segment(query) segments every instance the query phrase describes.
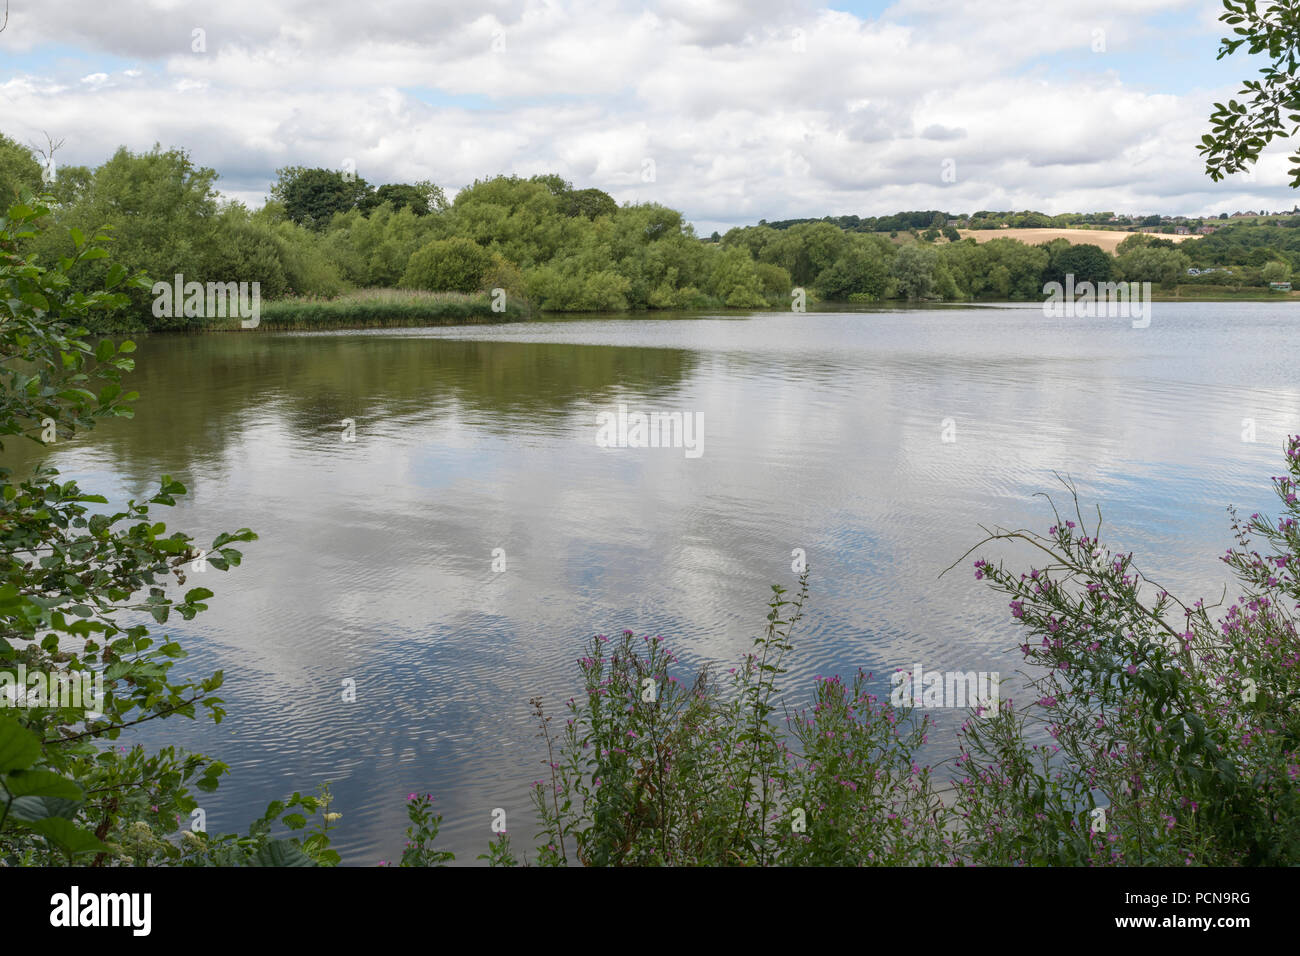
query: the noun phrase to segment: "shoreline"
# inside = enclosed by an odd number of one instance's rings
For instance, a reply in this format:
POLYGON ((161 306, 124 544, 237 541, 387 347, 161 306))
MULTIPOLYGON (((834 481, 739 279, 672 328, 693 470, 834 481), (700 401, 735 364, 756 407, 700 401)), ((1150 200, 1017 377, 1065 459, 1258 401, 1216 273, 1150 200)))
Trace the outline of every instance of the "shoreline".
MULTIPOLYGON (((171 329, 134 329, 106 330, 105 334, 119 335, 158 334, 196 334, 238 332, 260 332, 361 331, 376 329, 395 329, 465 327, 535 321, 578 319, 585 316, 636 319, 663 316, 701 317, 722 314, 740 317, 765 312, 787 310, 719 307, 695 309, 649 309, 608 312, 549 311, 512 309, 502 313, 430 314, 419 316, 378 316, 362 319, 350 319, 346 317, 276 319, 263 316, 255 328, 243 328, 237 319, 205 325, 171 329)), ((929 300, 923 301, 884 300, 874 303, 854 303, 834 302, 810 303, 809 313, 871 314, 875 312, 920 311, 969 307, 1028 307, 1042 304, 1034 300, 929 300)), ((1300 291, 1282 294, 1268 292, 1190 296, 1153 293, 1151 301, 1164 303, 1271 302, 1275 303, 1300 302, 1300 291)))

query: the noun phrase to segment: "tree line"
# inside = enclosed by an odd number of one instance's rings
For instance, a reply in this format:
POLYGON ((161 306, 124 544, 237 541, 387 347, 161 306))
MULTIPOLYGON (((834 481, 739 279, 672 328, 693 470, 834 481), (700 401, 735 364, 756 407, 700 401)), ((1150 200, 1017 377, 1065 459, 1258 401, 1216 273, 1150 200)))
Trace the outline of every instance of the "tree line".
MULTIPOLYGON (((259 282, 264 301, 293 296, 328 299, 353 290, 399 288, 476 293, 496 289, 541 311, 594 311, 788 308, 797 289, 813 301, 1039 300, 1045 284, 1073 273, 1077 281, 1149 281, 1162 284, 1262 285, 1287 279, 1300 264, 1300 233, 1293 226, 1237 225, 1179 244, 1140 232, 1128 237, 1113 256, 1096 246, 1057 240, 1035 245, 1003 237, 980 243, 960 237, 938 210, 873 219, 819 220, 737 227, 711 241, 699 238, 680 212, 656 203, 620 204, 600 189, 577 188, 557 175, 499 176, 476 181, 449 200, 441 187, 429 182, 372 185, 352 171, 289 167, 279 170, 265 205, 258 210, 220 197, 216 170, 196 165, 184 149, 119 150, 99 167, 63 166, 51 178, 29 149, 0 134, 0 195, 7 201, 24 192, 52 195, 52 214, 23 241, 28 252, 47 264, 72 254, 73 230, 88 236, 107 226, 114 241, 114 261, 164 281, 177 274, 203 282, 259 282), (879 225, 908 229, 891 238, 879 225), (1190 277, 1188 269, 1219 271, 1190 277)), ((128 328, 168 329, 202 324, 202 317, 153 317, 147 288, 131 288, 129 308, 114 320, 128 328)), ((92 263, 75 279, 89 290, 102 281, 104 268, 92 263)))

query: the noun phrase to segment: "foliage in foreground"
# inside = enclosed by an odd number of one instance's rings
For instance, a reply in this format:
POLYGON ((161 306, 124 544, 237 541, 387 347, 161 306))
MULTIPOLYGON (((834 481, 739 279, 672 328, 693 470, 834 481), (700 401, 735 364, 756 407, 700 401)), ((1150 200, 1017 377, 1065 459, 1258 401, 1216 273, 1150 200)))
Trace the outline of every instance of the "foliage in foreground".
MULTIPOLYGON (((40 463, 24 477, 0 468, 0 865, 89 864, 333 863, 338 856, 328 849, 328 793, 272 804, 246 837, 206 835, 195 791, 212 791, 227 767, 211 757, 167 747, 155 752, 114 743, 135 726, 170 717, 223 716, 220 672, 197 680, 176 680, 170 672, 186 651, 169 636, 152 634, 144 618, 164 626, 174 613, 187 621, 203 610, 212 592, 202 586, 181 590, 189 574, 238 566, 242 557, 234 544, 256 538, 249 528, 220 534, 201 551, 187 534, 169 531, 154 513, 186 492, 182 484, 164 475, 155 493, 114 506, 40 463), (321 826, 302 840, 272 837, 273 823, 301 831, 308 822, 301 812, 325 814, 321 826)), ((89 341, 87 317, 122 307, 128 288, 148 288, 147 280, 111 264, 94 292, 76 291, 72 276, 89 262, 106 259, 107 234, 72 232, 73 253, 43 268, 17 252, 49 210, 47 204, 14 204, 0 220, 0 452, 14 438, 54 446, 106 416, 130 417, 135 393, 123 392, 120 375, 133 369, 133 342, 89 341)))
MULTIPOLYGON (((1262 150, 1276 138, 1295 136, 1300 118, 1300 80, 1295 69, 1300 52, 1300 2, 1296 0, 1223 0, 1224 10, 1218 19, 1232 30, 1233 36, 1221 38, 1218 60, 1235 53, 1244 46, 1252 57, 1264 54, 1270 62, 1258 71, 1260 78, 1244 81, 1238 95, 1246 98, 1245 104, 1231 98, 1226 104, 1217 102, 1210 118, 1211 132, 1203 136, 1199 153, 1206 157, 1206 172, 1214 182, 1257 163, 1262 150)), ((1290 154, 1291 188, 1300 188, 1300 150, 1290 154)))
MULTIPOLYGON (((535 862, 544 865, 1292 865, 1300 863, 1300 650, 1293 612, 1300 602, 1300 436, 1286 443, 1287 474, 1273 479, 1284 516, 1233 521, 1237 544, 1223 556, 1244 592, 1216 621, 1202 601, 1186 605, 1142 575, 1131 554, 1109 552, 1101 541, 1101 515, 1089 530, 1076 503, 1069 518, 1058 515, 1047 533, 995 530, 983 542, 1017 545, 1040 557, 1024 574, 978 558, 974 574, 1010 598, 1010 614, 1022 628, 1030 699, 974 709, 960 731, 960 752, 950 766, 919 766, 917 752, 927 739, 930 719, 871 696, 868 676, 819 678, 812 708, 777 719, 778 688, 807 592, 807 574, 794 601, 776 586, 765 631, 742 663, 719 679, 707 668, 687 683, 660 638, 597 635, 579 663, 585 688, 560 727, 534 698, 548 772, 532 789, 541 828, 535 862)), ((427 864, 440 818, 412 804, 412 840, 421 849, 402 865, 427 864)), ((489 861, 510 866, 515 856, 497 850, 489 861)))

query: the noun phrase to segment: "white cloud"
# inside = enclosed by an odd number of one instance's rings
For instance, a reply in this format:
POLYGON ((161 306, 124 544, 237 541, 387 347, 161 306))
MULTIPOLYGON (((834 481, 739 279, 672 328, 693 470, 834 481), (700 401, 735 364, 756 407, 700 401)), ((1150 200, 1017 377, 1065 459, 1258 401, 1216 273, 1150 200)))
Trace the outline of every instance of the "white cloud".
POLYGON ((1072 0, 1044 6, 1033 0, 901 0, 875 21, 805 3, 663 0, 652 5, 514 0, 475 6, 402 0, 374 6, 294 0, 233 0, 197 13, 175 0, 133 0, 114 6, 73 0, 26 12, 0 38, 0 50, 26 56, 21 73, 0 76, 5 132, 23 139, 39 128, 58 129, 68 163, 100 163, 118 146, 178 145, 221 173, 227 194, 260 203, 276 168, 289 163, 338 167, 349 158, 372 183, 430 178, 453 190, 485 174, 553 171, 627 201, 656 200, 679 208, 704 231, 752 220, 841 213, 882 214, 905 208, 1037 208, 1049 212, 1106 209, 1194 213, 1292 205, 1285 173, 1285 145, 1263 163, 1254 183, 1210 184, 1195 150, 1212 102, 1236 90, 1235 73, 1212 70, 1222 26, 1191 0, 1072 0), (1205 47, 1204 91, 1181 74, 1159 75, 1163 44, 1189 37, 1205 47), (80 50, 80 73, 65 76, 53 46, 80 50), (192 52, 191 34, 204 29, 207 52, 192 52), (1104 32, 1106 53, 1092 54, 1095 31, 1104 32), (642 182, 644 161, 654 160, 656 181, 642 182), (945 159, 956 165, 956 182, 941 179, 945 159), (1184 32, 1169 40, 1171 15, 1184 32), (110 64, 114 58, 132 58, 133 69, 110 64))

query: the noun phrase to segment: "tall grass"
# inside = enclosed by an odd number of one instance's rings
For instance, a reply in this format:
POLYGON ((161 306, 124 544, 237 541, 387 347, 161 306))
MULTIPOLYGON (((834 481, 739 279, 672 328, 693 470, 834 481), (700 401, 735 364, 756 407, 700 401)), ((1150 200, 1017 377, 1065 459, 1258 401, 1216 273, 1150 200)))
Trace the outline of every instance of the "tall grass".
MULTIPOLYGON (((331 298, 302 297, 273 300, 262 305, 259 328, 274 330, 305 330, 335 328, 412 327, 494 323, 518 321, 527 314, 526 307, 507 299, 505 312, 493 312, 491 298, 487 293, 471 294, 391 289, 363 289, 331 298)), ((232 319, 215 321, 211 328, 240 328, 239 320, 232 319)))

